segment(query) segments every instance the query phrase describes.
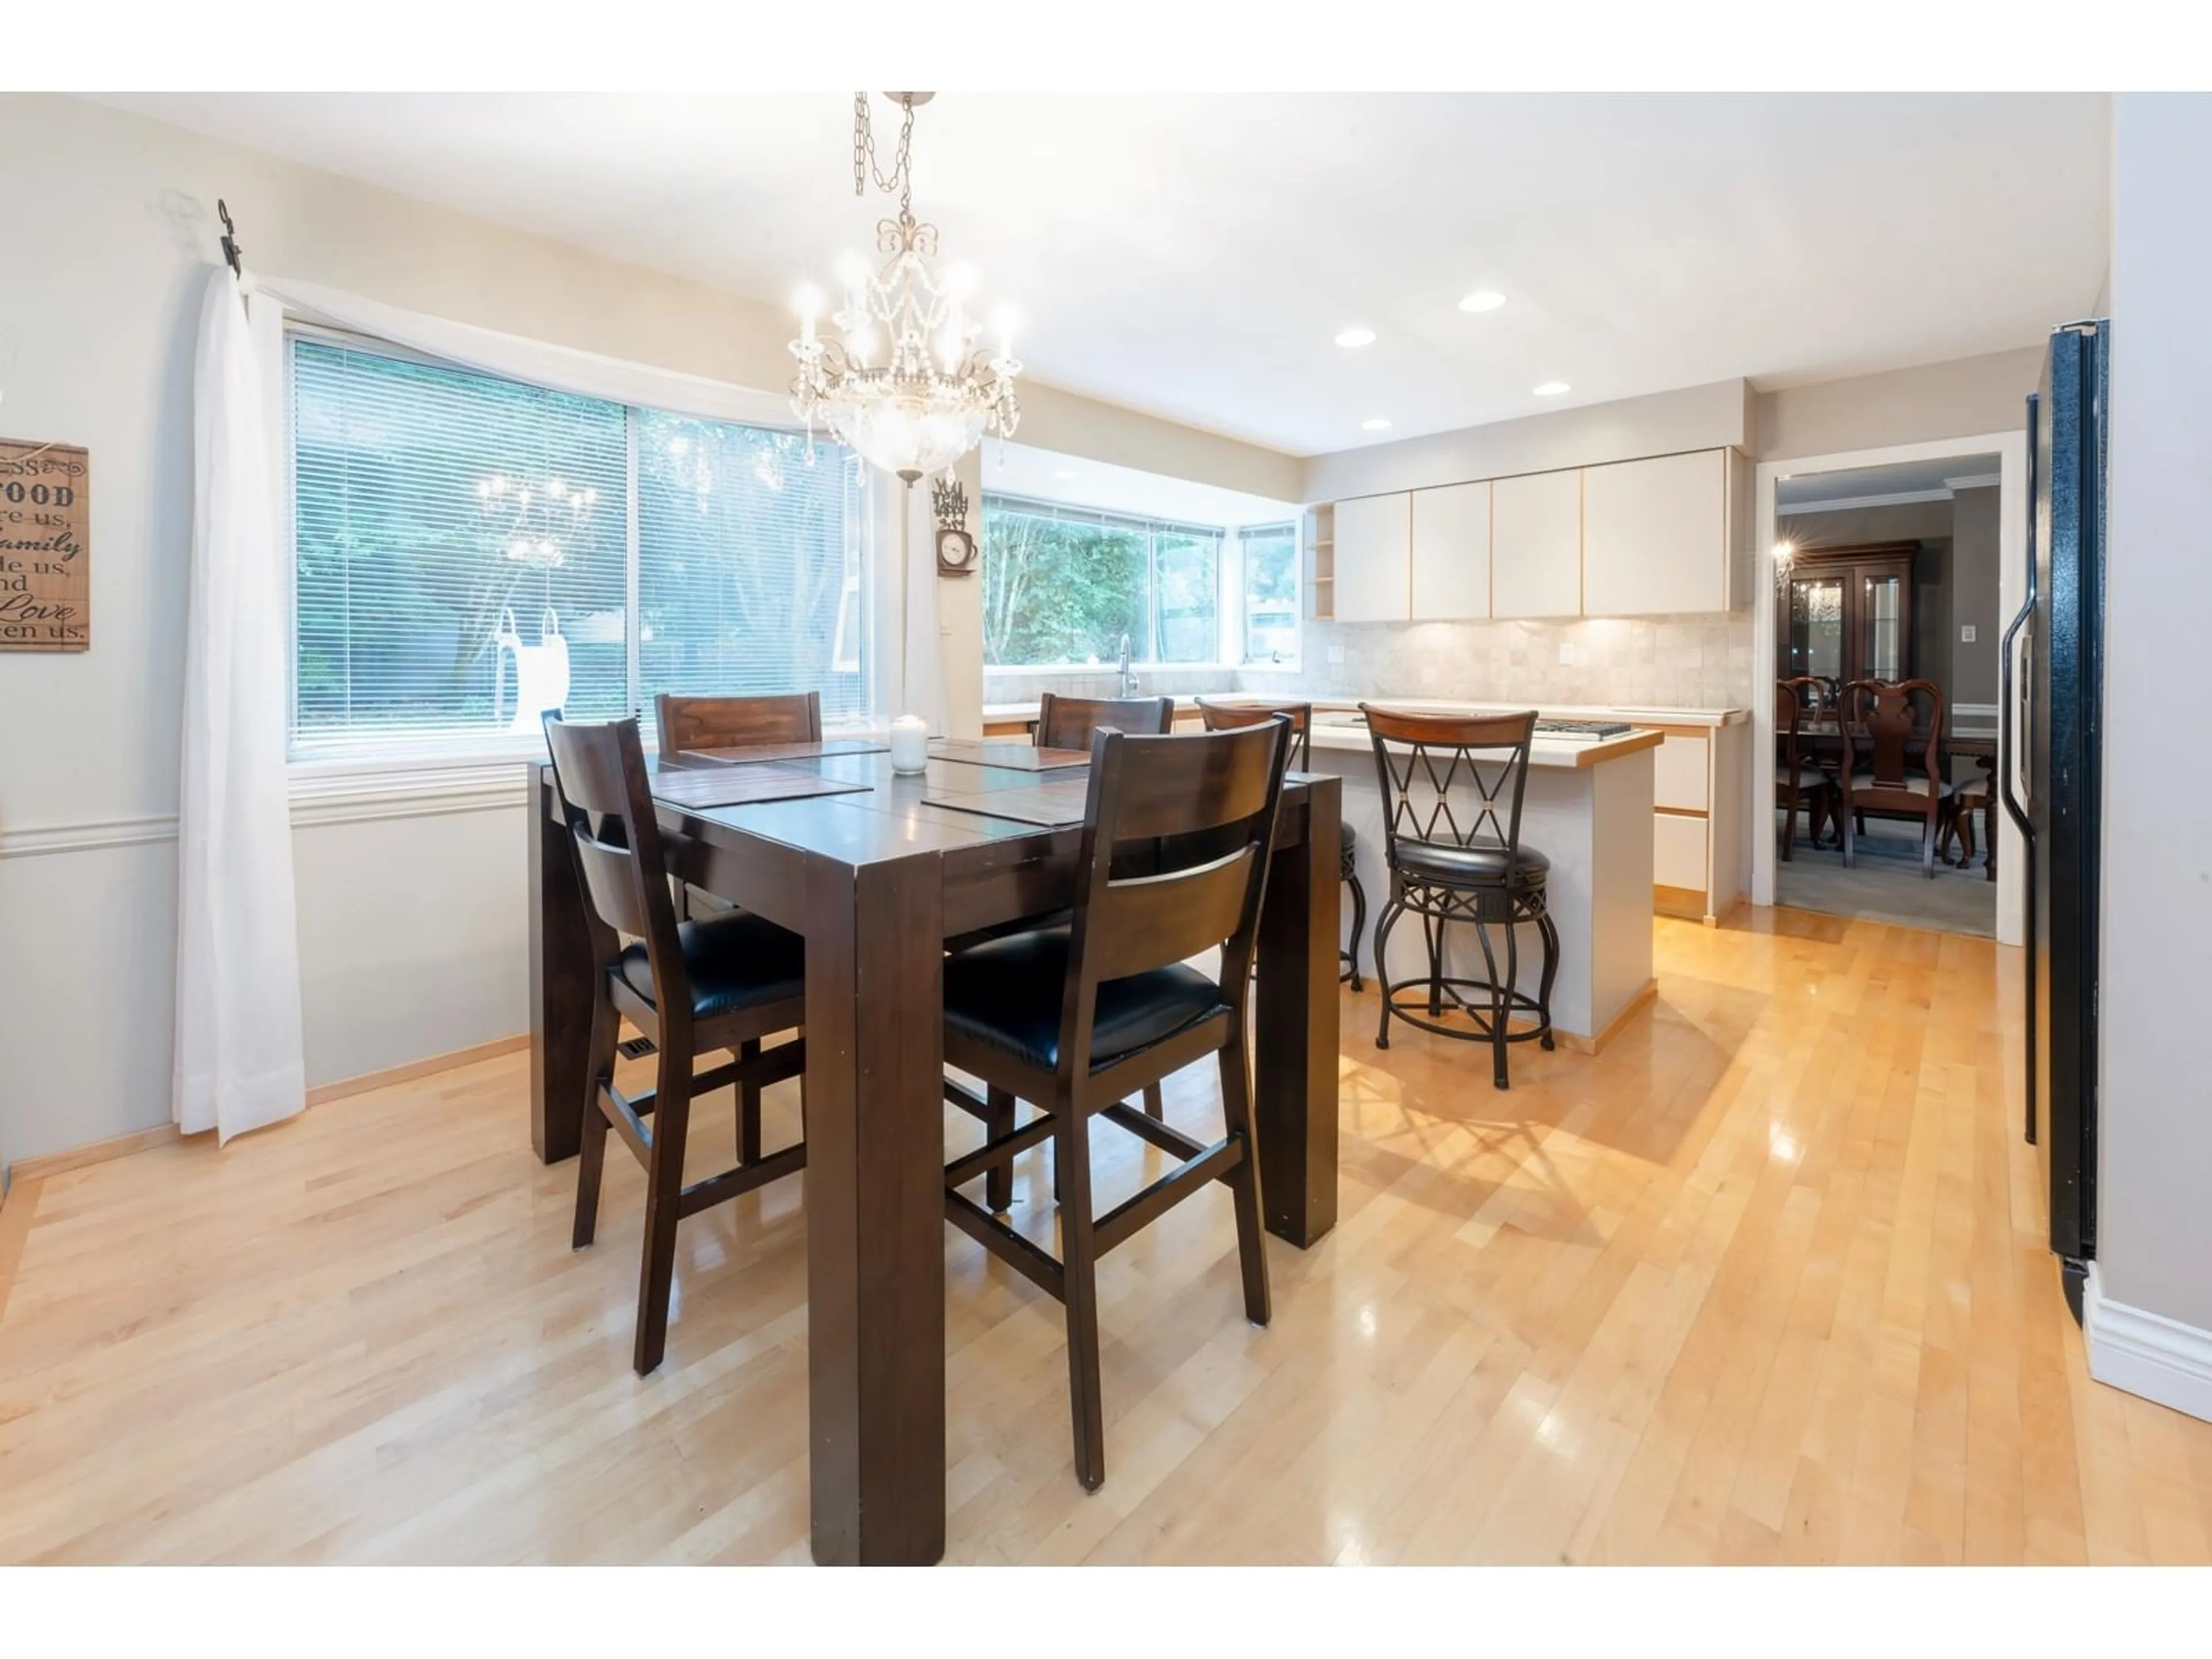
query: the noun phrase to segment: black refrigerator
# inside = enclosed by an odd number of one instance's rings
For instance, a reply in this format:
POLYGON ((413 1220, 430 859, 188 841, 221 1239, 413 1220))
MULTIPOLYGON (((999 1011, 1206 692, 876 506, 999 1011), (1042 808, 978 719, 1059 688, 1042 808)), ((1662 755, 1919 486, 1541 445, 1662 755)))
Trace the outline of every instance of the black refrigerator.
POLYGON ((2079 1321, 2082 1285, 2096 1246, 2099 911, 2109 319, 2070 324, 2052 331, 2039 388, 2028 400, 2030 489, 2027 599, 2001 644, 2000 795, 2024 841, 2027 916, 2025 1133, 2037 1149, 2048 1188, 2051 1246, 2060 1260, 2067 1301, 2079 1321))

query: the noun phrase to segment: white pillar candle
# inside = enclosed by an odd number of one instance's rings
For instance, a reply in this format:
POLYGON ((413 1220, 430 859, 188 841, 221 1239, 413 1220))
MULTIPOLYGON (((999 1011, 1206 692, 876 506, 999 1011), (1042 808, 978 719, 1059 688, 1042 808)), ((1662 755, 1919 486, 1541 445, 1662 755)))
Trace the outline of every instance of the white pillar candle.
POLYGON ((921 718, 910 714, 899 717, 892 722, 890 731, 890 752, 894 771, 902 774, 916 774, 924 770, 927 762, 927 725, 921 718))

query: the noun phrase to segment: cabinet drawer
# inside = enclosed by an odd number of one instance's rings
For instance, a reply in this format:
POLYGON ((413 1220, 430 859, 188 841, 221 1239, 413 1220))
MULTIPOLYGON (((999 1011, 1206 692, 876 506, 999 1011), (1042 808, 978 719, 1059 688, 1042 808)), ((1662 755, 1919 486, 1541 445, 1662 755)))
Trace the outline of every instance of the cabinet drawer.
POLYGON ((1708 811, 1708 738, 1669 733, 1655 754, 1654 798, 1655 805, 1699 811, 1708 811))
POLYGON ((1706 820, 1662 813, 1654 813, 1654 883, 1662 886, 1704 891, 1706 886, 1706 842, 1708 827, 1706 820))

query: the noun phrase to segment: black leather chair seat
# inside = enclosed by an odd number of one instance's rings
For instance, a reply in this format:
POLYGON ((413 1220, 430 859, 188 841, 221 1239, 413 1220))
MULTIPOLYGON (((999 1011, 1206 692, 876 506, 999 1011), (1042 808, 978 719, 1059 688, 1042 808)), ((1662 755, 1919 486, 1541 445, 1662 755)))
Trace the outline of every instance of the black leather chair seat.
POLYGON ((1514 853, 1510 872, 1507 851, 1504 847, 1477 845, 1464 848, 1452 843, 1401 839, 1395 843, 1399 871, 1409 878, 1449 884, 1504 886, 1534 886, 1541 884, 1548 871, 1548 859, 1540 852, 1523 845, 1514 853))
MULTIPOLYGON (((678 939, 691 987, 693 1018, 703 1020, 744 1008, 804 994, 804 939, 756 915, 735 911, 678 925, 678 939)), ((617 960, 617 969, 631 990, 658 1006, 658 1000, 644 944, 631 945, 617 960)))
MULTIPOLYGON (((1070 932, 1062 927, 1024 932, 982 944, 948 957, 944 971, 945 1017, 948 1028, 1048 1072, 1056 1068, 1063 997, 1068 970, 1070 932)), ((1176 964, 1100 984, 1094 1018, 1091 1070, 1096 1071, 1174 1036, 1226 1007, 1215 984, 1191 968, 1176 964)))

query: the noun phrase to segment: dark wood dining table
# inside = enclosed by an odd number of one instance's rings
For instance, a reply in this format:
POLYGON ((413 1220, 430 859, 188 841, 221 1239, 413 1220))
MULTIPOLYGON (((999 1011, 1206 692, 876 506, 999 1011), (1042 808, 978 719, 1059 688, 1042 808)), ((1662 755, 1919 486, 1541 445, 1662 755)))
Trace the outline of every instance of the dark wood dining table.
MULTIPOLYGON (((1984 774, 1985 792, 1984 865, 1986 880, 1996 880, 1996 829, 1992 809, 1996 798, 1995 777, 1999 733, 1995 722, 1971 721, 1947 726, 1942 745, 1948 759, 1972 759, 1984 774)), ((1803 720, 1799 727, 1801 737, 1814 759, 1832 767, 1841 752, 1842 740, 1838 723, 1832 718, 1803 720)), ((1925 751, 1925 733, 1907 743, 1907 752, 1917 757, 1925 751)), ((1862 751, 1871 751, 1871 740, 1862 734, 1855 745, 1862 751)), ((1948 764, 1942 769, 1947 777, 1950 775, 1948 764)))
MULTIPOLYGON (((854 792, 720 806, 698 805, 697 769, 727 762, 678 756, 656 767, 656 806, 673 874, 805 937, 807 1273, 811 1549, 820 1564, 934 1564, 945 1551, 946 1471, 942 969, 945 940, 1071 904, 1080 828, 1046 826, 941 804, 1014 789, 1034 799, 1040 773, 951 755, 949 748, 918 775, 895 775, 887 752, 824 754, 762 763, 862 787, 854 792)), ((1334 777, 1292 774, 1286 783, 1258 947, 1254 1021, 1256 1136, 1268 1230, 1303 1249, 1328 1233, 1337 1217, 1340 783, 1334 777)), ((587 1042, 597 972, 569 842, 546 766, 536 770, 530 846, 532 1148, 548 1164, 574 1154, 589 1090, 587 1042)))

